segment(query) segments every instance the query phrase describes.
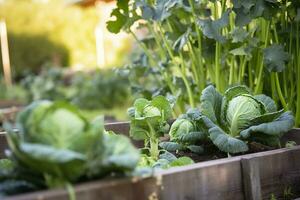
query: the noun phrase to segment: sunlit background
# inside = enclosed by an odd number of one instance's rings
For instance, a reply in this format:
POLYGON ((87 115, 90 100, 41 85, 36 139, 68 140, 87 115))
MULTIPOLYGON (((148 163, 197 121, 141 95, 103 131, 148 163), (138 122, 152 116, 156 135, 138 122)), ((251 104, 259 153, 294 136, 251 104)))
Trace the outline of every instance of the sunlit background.
POLYGON ((115 68, 122 66, 129 60, 133 48, 133 40, 126 33, 116 34, 109 33, 106 28, 106 22, 110 17, 110 13, 115 5, 115 1, 85 0, 0 0, 0 17, 2 33, 7 31, 7 37, 2 37, 2 51, 0 55, 1 79, 0 107, 6 107, 12 105, 24 105, 32 100, 45 99, 71 101, 80 106, 89 118, 102 112, 113 119, 126 120, 126 115, 125 109, 131 101, 126 77, 122 77, 115 73, 115 68), (10 70, 5 75, 4 64, 7 59, 10 70), (1 59, 5 53, 5 49, 9 50, 8 58, 1 59), (9 45, 4 45, 6 38, 9 45))

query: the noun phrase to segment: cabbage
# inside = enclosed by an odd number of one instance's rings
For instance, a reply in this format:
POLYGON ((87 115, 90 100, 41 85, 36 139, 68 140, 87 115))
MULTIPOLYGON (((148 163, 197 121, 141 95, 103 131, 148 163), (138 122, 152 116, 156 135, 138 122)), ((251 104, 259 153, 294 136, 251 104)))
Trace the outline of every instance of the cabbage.
POLYGON ((245 95, 241 95, 234 98, 230 101, 229 102, 226 114, 226 120, 229 126, 230 131, 233 136, 237 136, 241 130, 248 127, 251 120, 259 116, 263 113, 260 102, 259 102, 250 96, 245 95))
POLYGON ((191 109, 186 113, 188 114, 181 115, 172 125, 169 132, 171 142, 161 142, 160 145, 163 148, 169 151, 185 150, 189 150, 195 153, 200 154, 204 152, 203 147, 198 144, 197 143, 201 140, 206 138, 206 134, 204 130, 201 128, 202 124, 200 120, 202 118, 199 118, 201 115, 200 111, 196 109, 191 109))
MULTIPOLYGON (((89 123, 79 112, 76 108, 69 104, 61 102, 37 101, 25 108, 18 116, 16 121, 16 125, 19 131, 15 132, 12 128, 12 124, 6 124, 5 127, 8 134, 7 136, 10 149, 8 155, 14 163, 16 167, 14 173, 18 173, 18 169, 22 168, 21 175, 24 170, 29 174, 34 174, 35 179, 39 179, 38 187, 44 186, 51 187, 55 187, 64 186, 78 181, 82 179, 91 179, 107 175, 111 172, 118 172, 123 173, 134 170, 139 160, 139 152, 130 142, 125 136, 117 135, 105 132, 104 127, 103 117, 99 117, 89 123)), ((33 184, 33 179, 30 179, 29 183, 33 184)))
POLYGON ((201 117, 208 132, 208 136, 213 143, 222 151, 229 153, 238 153, 248 151, 248 147, 247 143, 250 141, 255 141, 267 144, 268 145, 277 145, 281 136, 290 130, 294 125, 294 118, 291 112, 285 112, 282 110, 277 111, 275 102, 269 97, 265 95, 252 95, 248 89, 244 86, 237 86, 230 88, 222 96, 213 86, 209 86, 203 90, 201 97, 201 103, 200 107, 202 116, 201 117))

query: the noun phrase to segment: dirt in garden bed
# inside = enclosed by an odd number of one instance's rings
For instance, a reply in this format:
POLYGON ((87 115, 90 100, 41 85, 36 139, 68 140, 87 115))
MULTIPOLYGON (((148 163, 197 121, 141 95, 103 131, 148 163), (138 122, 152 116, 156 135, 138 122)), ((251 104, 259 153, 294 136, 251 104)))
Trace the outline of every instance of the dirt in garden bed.
POLYGON ((204 147, 205 151, 201 155, 187 151, 172 152, 176 157, 180 157, 185 156, 189 157, 194 160, 195 163, 206 161, 219 159, 223 158, 227 158, 229 156, 235 156, 244 155, 248 154, 255 153, 272 150, 277 149, 277 148, 264 145, 259 143, 254 142, 248 143, 249 149, 250 150, 244 153, 234 154, 230 154, 230 155, 220 151, 214 146, 213 145, 209 145, 204 147))

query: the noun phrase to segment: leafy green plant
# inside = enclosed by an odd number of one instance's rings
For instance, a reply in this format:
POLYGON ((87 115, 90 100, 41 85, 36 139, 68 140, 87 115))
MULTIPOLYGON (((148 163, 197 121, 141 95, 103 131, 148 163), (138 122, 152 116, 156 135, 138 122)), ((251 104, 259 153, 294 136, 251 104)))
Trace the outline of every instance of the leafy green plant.
POLYGON ((204 117, 203 119, 205 124, 208 129, 209 136, 212 142, 222 151, 230 153, 236 153, 248 151, 247 141, 256 141, 273 146, 280 143, 279 139, 282 135, 290 130, 294 125, 294 118, 291 112, 285 112, 282 110, 277 111, 276 103, 269 97, 265 95, 252 95, 246 87, 242 86, 237 86, 230 88, 222 95, 212 86, 208 86, 203 92, 201 98, 201 110, 204 117))
POLYGON ((103 70, 99 71, 96 71, 92 73, 76 73, 72 79, 71 84, 71 89, 73 94, 69 96, 73 103, 82 108, 91 110, 96 108, 105 109, 110 109, 117 106, 124 105, 128 105, 130 100, 129 92, 130 93, 128 86, 129 82, 127 77, 115 72, 114 70, 103 70))
POLYGON ((19 131, 15 131, 10 124, 6 124, 5 128, 7 132, 8 143, 10 148, 8 155, 11 161, 1 161, 1 169, 0 180, 0 193, 11 194, 14 190, 15 193, 30 190, 60 187, 66 186, 72 195, 72 188, 70 184, 85 180, 89 180, 109 175, 113 172, 123 174, 134 170, 139 160, 139 153, 125 136, 117 135, 105 131, 102 117, 96 118, 93 122, 89 122, 80 114, 76 108, 66 103, 58 102, 53 103, 49 101, 37 101, 30 105, 18 115, 16 126, 19 131))
POLYGON ((163 136, 168 132, 169 128, 168 120, 172 117, 172 110, 171 106, 169 102, 165 97, 161 96, 157 96, 150 101, 146 99, 141 98, 136 100, 133 107, 128 109, 128 113, 131 118, 130 129, 130 136, 134 139, 141 140, 145 140, 145 147, 149 147, 150 157, 157 161, 159 154, 159 138, 163 136))
MULTIPOLYGON (((154 71, 158 83, 153 86, 158 87, 149 91, 156 92, 158 88, 164 88, 163 95, 170 93, 175 97, 179 97, 176 105, 181 112, 185 112, 185 106, 194 108, 201 103, 198 97, 209 82, 214 84, 219 92, 224 92, 227 87, 239 84, 245 84, 256 94, 265 93, 272 97, 277 105, 287 110, 292 110, 295 114, 297 127, 300 123, 300 86, 295 84, 299 81, 300 74, 299 53, 299 37, 300 5, 298 0, 281 1, 277 0, 271 1, 267 0, 253 1, 243 0, 239 1, 219 0, 206 0, 202 1, 190 0, 143 0, 129 1, 118 0, 116 8, 111 12, 114 19, 107 22, 107 29, 114 33, 125 31, 133 35, 143 52, 140 63, 147 62, 147 67, 152 69, 144 72, 154 71), (139 28, 146 29, 148 34, 143 38, 138 37, 133 28, 135 24, 139 24, 139 28)), ((137 63, 132 63, 134 69, 137 63)))
POLYGON ((25 77, 25 78, 21 80, 21 85, 28 91, 29 101, 43 100, 47 99, 48 100, 65 100, 67 95, 67 89, 65 85, 64 84, 63 76, 64 76, 63 70, 59 68, 51 67, 53 68, 46 69, 44 68, 39 75, 29 75, 25 77))
POLYGON ((202 154, 204 151, 203 147, 199 145, 199 142, 208 139, 207 136, 206 130, 203 128, 204 126, 202 119, 202 115, 198 109, 190 109, 187 113, 182 115, 173 123, 169 132, 170 138, 170 142, 161 142, 160 145, 163 148, 169 151, 176 151, 180 150, 182 151, 187 150, 191 150, 190 151, 198 154, 202 154))
POLYGON ((174 155, 163 149, 159 149, 160 138, 164 136, 168 132, 170 127, 168 121, 172 115, 172 108, 170 103, 165 97, 161 96, 156 96, 150 101, 141 97, 134 102, 134 106, 128 109, 128 113, 131 118, 130 129, 130 135, 133 139, 140 140, 144 140, 145 147, 142 150, 141 148, 142 158, 138 166, 145 167, 149 167, 160 168, 165 169, 170 167, 177 166, 185 165, 193 163, 193 160, 187 157, 176 158, 174 155))
POLYGON ((224 95, 220 94, 213 86, 209 86, 203 90, 200 100, 200 111, 196 110, 191 110, 177 119, 173 124, 169 133, 171 142, 166 143, 168 148, 173 148, 174 150, 189 149, 197 154, 197 150, 201 150, 199 144, 205 141, 211 141, 217 148, 223 152, 235 154, 249 151, 248 143, 253 141, 272 146, 280 145, 280 137, 294 126, 294 118, 291 112, 282 110, 278 111, 275 102, 269 97, 265 95, 252 95, 246 86, 238 86, 232 87, 225 91, 224 95))

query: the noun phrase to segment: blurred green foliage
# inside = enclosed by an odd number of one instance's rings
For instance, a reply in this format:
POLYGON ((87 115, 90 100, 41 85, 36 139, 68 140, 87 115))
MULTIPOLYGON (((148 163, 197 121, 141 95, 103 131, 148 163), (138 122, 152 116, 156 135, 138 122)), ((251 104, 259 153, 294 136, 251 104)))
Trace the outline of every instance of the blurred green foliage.
POLYGON ((40 67, 46 63, 51 63, 62 66, 78 64, 79 63, 85 66, 89 66, 94 67, 96 62, 96 52, 94 31, 99 19, 96 10, 92 8, 81 9, 80 7, 67 5, 61 1, 51 0, 53 1, 44 1, 22 0, 8 0, 0 2, 0 19, 4 19, 7 23, 11 61, 15 73, 18 75, 26 69, 32 69, 29 71, 39 71, 40 67))
POLYGON ((44 99, 51 100, 62 100, 69 101, 83 109, 109 109, 130 104, 130 93, 128 77, 118 73, 111 69, 109 70, 103 70, 93 71, 88 73, 84 72, 71 72, 73 73, 53 67, 42 71, 39 75, 31 75, 21 80, 22 85, 28 94, 27 101, 40 100, 44 99))

